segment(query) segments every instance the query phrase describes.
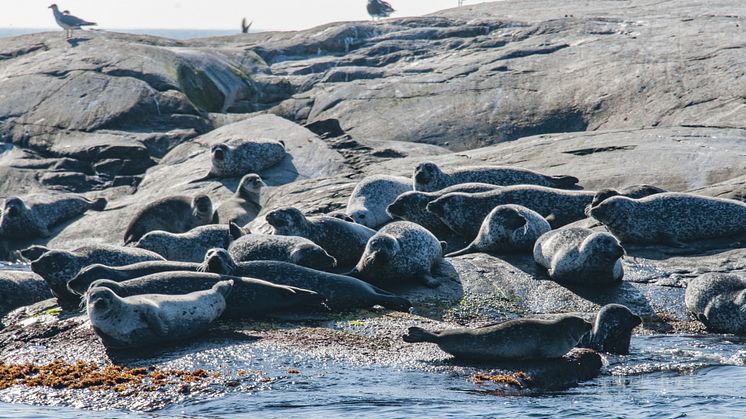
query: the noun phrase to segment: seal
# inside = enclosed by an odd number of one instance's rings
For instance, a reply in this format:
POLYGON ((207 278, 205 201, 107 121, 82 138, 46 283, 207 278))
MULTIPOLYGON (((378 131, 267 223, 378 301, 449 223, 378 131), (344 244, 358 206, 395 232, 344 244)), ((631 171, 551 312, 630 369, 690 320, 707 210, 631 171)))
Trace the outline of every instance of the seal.
POLYGON ((404 341, 410 343, 427 342, 437 344, 440 349, 460 359, 479 360, 536 360, 560 358, 572 349, 586 333, 592 329, 592 324, 576 316, 564 316, 554 320, 522 319, 511 320, 492 326, 475 329, 460 328, 448 329, 437 332, 431 332, 418 327, 410 327, 407 334, 402 337, 404 341))
POLYGON ((533 252, 535 262, 548 270, 549 277, 557 282, 572 283, 595 286, 610 285, 621 281, 624 273, 620 258, 625 254, 624 249, 615 237, 608 233, 595 231, 577 226, 551 231, 543 235, 536 241, 533 252))
POLYGON ((406 177, 385 175, 373 175, 365 178, 358 183, 354 189, 347 203, 346 213, 354 219, 356 223, 361 224, 374 229, 392 220, 392 217, 386 212, 386 208, 400 195, 404 193, 412 190, 412 180, 406 177))
POLYGON ((607 304, 600 309, 595 319, 594 326, 592 330, 582 338, 577 347, 589 348, 602 352, 624 355, 629 354, 629 350, 632 330, 642 323, 642 319, 630 311, 626 306, 618 304, 607 304))
POLYGON ((214 178, 226 178, 243 176, 248 173, 257 173, 276 165, 286 157, 287 153, 284 145, 281 141, 267 140, 258 140, 232 139, 225 142, 213 145, 210 150, 212 167, 207 175, 193 182, 214 178))
POLYGON ((518 185, 536 185, 564 189, 580 189, 577 185, 578 179, 571 176, 550 176, 518 167, 496 166, 465 166, 444 172, 435 162, 423 162, 416 166, 414 173, 414 190, 428 192, 436 191, 456 184, 474 182, 485 183, 503 186, 518 185))
POLYGON ((336 259, 338 266, 352 266, 357 263, 364 251, 368 241, 376 232, 368 227, 329 216, 317 216, 307 217, 298 209, 291 207, 286 207, 271 211, 266 216, 266 220, 273 229, 274 235, 297 236, 306 238, 320 246, 336 259))
POLYGON ((211 199, 207 195, 199 194, 194 197, 182 196, 171 196, 162 198, 148 204, 137 212, 127 227, 124 236, 124 243, 129 244, 137 241, 150 231, 159 230, 174 233, 184 233, 196 227, 210 223, 213 218, 213 208, 211 199))
POLYGON ((437 271, 443 259, 444 244, 439 241, 433 234, 424 228, 414 223, 403 221, 399 221, 388 224, 380 229, 368 242, 364 253, 350 275, 384 288, 391 285, 399 285, 407 281, 418 281, 430 287, 438 287, 441 283, 432 276, 433 270, 437 271))
POLYGON ((624 243, 661 243, 682 247, 684 242, 727 237, 746 232, 746 203, 733 200, 707 197, 691 194, 670 192, 657 194, 637 200, 622 196, 613 196, 590 208, 589 214, 605 226, 624 243))
POLYGON ((243 236, 243 230, 232 222, 231 225, 208 225, 196 227, 185 233, 173 233, 157 230, 148 233, 135 243, 135 247, 151 251, 159 254, 167 260, 198 263, 202 261, 207 250, 216 247, 227 248, 235 240, 243 236))
POLYGON ((685 303, 688 310, 711 331, 722 333, 731 333, 741 335, 746 334, 746 277, 738 274, 726 273, 708 273, 693 279, 688 283, 685 294, 685 303))
POLYGON ((2 299, 0 299, 0 317, 4 317, 8 313, 17 308, 33 304, 52 297, 49 288, 44 280, 39 276, 31 272, 0 269, 0 295, 2 295, 2 299))
POLYGON ((228 247, 228 251, 235 260, 242 262, 256 260, 269 260, 282 261, 320 270, 330 270, 334 268, 337 261, 321 247, 310 240, 299 236, 286 236, 251 234, 240 238, 234 242, 228 247))
POLYGON ((334 311, 347 311, 357 309, 369 309, 376 304, 388 309, 406 312, 413 306, 408 300, 376 287, 368 283, 349 276, 320 271, 284 262, 270 261, 264 261, 236 262, 227 251, 220 249, 213 249, 207 252, 202 269, 215 273, 262 279, 273 283, 287 285, 312 290, 325 297, 327 306, 334 311))
POLYGON ((465 193, 449 193, 427 204, 426 210, 438 216, 444 224, 454 231, 470 241, 476 237, 483 221, 492 209, 499 205, 513 204, 522 206, 537 212, 548 221, 553 228, 558 228, 569 223, 586 218, 585 209, 592 201, 596 193, 584 191, 572 191, 529 185, 505 187, 501 189, 489 192, 469 194, 465 193))
POLYGON ((422 226, 429 230, 435 234, 441 234, 450 230, 438 217, 426 210, 426 206, 432 201, 446 194, 454 192, 475 193, 485 192, 500 189, 501 186, 493 185, 482 183, 464 183, 448 187, 436 192, 428 192, 416 191, 406 192, 398 196, 386 209, 387 213, 394 219, 413 222, 422 226))
POLYGON ((72 251, 50 250, 31 263, 31 270, 39 275, 44 279, 61 306, 65 308, 74 308, 79 306, 79 298, 68 291, 67 282, 73 278, 82 268, 95 263, 100 263, 112 266, 121 266, 143 261, 164 260, 161 256, 153 252, 136 248, 106 245, 96 245, 92 246, 83 246, 72 251))
POLYGON ((159 260, 155 261, 140 262, 121 266, 109 266, 101 264, 92 264, 80 270, 77 275, 67 283, 67 287, 70 292, 79 295, 84 295, 92 283, 100 279, 105 279, 119 282, 157 273, 175 271, 196 272, 200 270, 201 263, 165 261, 159 260))
POLYGON ((104 279, 98 280, 91 284, 89 291, 98 287, 105 287, 109 288, 120 297, 125 297, 143 294, 156 294, 177 295, 184 294, 208 288, 221 281, 233 280, 234 284, 231 295, 227 299, 227 307, 224 314, 225 318, 235 318, 239 319, 268 317, 274 314, 297 313, 327 311, 323 303, 324 297, 315 292, 304 289, 271 283, 263 280, 222 275, 211 273, 174 271, 153 274, 121 282, 117 282, 104 279))
POLYGON ((51 236, 53 227, 79 216, 89 210, 101 211, 107 206, 107 201, 104 197, 92 201, 82 196, 74 194, 47 195, 37 194, 23 198, 12 196, 5 199, 0 217, 0 238, 11 239, 26 239, 51 236))
POLYGON ((640 199, 651 195, 668 192, 661 188, 651 185, 641 184, 639 185, 634 185, 623 188, 619 190, 611 189, 602 189, 597 191, 591 203, 589 208, 597 205, 604 200, 614 196, 620 196, 618 195, 626 196, 633 199, 640 199))
POLYGON ((122 298, 108 288, 100 287, 92 288, 86 295, 86 310, 94 331, 98 335, 105 347, 112 349, 136 348, 190 338, 206 331, 213 322, 220 317, 226 307, 226 297, 230 295, 234 281, 221 281, 213 285, 209 290, 197 291, 184 295, 168 295, 148 294, 122 298))
POLYGON ((262 208, 261 201, 261 189, 267 186, 259 175, 251 173, 244 176, 241 180, 233 196, 219 205, 215 211, 213 223, 222 224, 233 222, 240 226, 244 226, 254 219, 258 215, 262 208))

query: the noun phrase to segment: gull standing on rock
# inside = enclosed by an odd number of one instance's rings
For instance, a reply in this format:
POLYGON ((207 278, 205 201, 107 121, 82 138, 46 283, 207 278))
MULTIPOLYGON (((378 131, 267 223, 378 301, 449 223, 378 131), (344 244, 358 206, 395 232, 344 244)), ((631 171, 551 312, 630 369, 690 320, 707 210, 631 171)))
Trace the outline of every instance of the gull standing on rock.
POLYGON ((72 38, 73 31, 76 29, 81 29, 82 26, 94 26, 98 24, 86 21, 72 15, 67 11, 61 12, 55 3, 48 7, 52 9, 57 24, 65 30, 66 39, 72 38))
POLYGON ((391 13, 395 11, 392 6, 388 2, 381 0, 368 0, 367 7, 368 14, 375 20, 377 18, 385 18, 389 17, 391 13))

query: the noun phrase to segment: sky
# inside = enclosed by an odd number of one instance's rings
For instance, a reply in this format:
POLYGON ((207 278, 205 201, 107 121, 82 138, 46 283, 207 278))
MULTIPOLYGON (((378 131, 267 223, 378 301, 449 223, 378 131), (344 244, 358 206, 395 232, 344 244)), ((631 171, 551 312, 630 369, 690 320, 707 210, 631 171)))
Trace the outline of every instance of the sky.
MULTIPOLYGON (((126 28, 130 29, 147 28, 170 29, 234 29, 239 27, 242 16, 254 22, 252 27, 264 30, 294 30, 307 28, 334 21, 370 19, 365 8, 367 0, 121 0, 0 0, 3 11, 0 15, 0 28, 52 28, 56 26, 49 6, 53 1, 57 1, 60 10, 68 10, 74 15, 85 20, 97 22, 100 29, 126 28)), ((397 11, 392 17, 421 15, 457 6, 459 0, 388 0, 397 11)), ((467 0, 464 4, 477 3, 484 0, 467 0)))

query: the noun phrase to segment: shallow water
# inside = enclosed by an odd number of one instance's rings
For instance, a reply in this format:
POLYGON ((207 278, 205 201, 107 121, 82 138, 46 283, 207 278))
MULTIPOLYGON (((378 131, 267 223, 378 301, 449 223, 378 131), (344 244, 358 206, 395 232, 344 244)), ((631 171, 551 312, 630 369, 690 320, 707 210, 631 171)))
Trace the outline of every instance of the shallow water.
MULTIPOLYGON (((231 368, 261 369, 271 376, 280 377, 266 389, 251 392, 231 393, 207 400, 191 401, 136 416, 145 417, 207 416, 266 417, 308 416, 343 417, 367 416, 386 417, 430 416, 447 417, 581 417, 746 417, 746 367, 746 344, 726 336, 655 335, 634 337, 631 356, 610 356, 602 376, 567 391, 525 396, 495 396, 490 387, 471 383, 462 376, 426 373, 418 370, 377 367, 344 366, 336 362, 310 362, 289 356, 263 358, 259 355, 236 356, 229 361, 231 368), (301 374, 293 375, 286 373, 289 365, 300 370, 301 374)), ((131 411, 88 411, 57 407, 41 407, 0 403, 0 417, 33 417, 37 418, 82 417, 98 418, 131 416, 131 411)), ((225 365, 228 360, 216 354, 201 355, 206 367, 225 365)), ((183 360, 177 358, 169 363, 176 368, 183 360)))

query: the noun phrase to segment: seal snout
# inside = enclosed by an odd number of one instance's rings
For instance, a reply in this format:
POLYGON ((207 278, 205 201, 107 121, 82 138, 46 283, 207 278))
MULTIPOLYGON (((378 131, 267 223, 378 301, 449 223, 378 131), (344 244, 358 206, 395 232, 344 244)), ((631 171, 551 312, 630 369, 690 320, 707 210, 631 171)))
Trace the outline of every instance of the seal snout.
POLYGON ((225 160, 225 159, 227 148, 224 144, 219 144, 212 147, 211 151, 213 159, 218 160, 216 161, 221 161, 225 160))

